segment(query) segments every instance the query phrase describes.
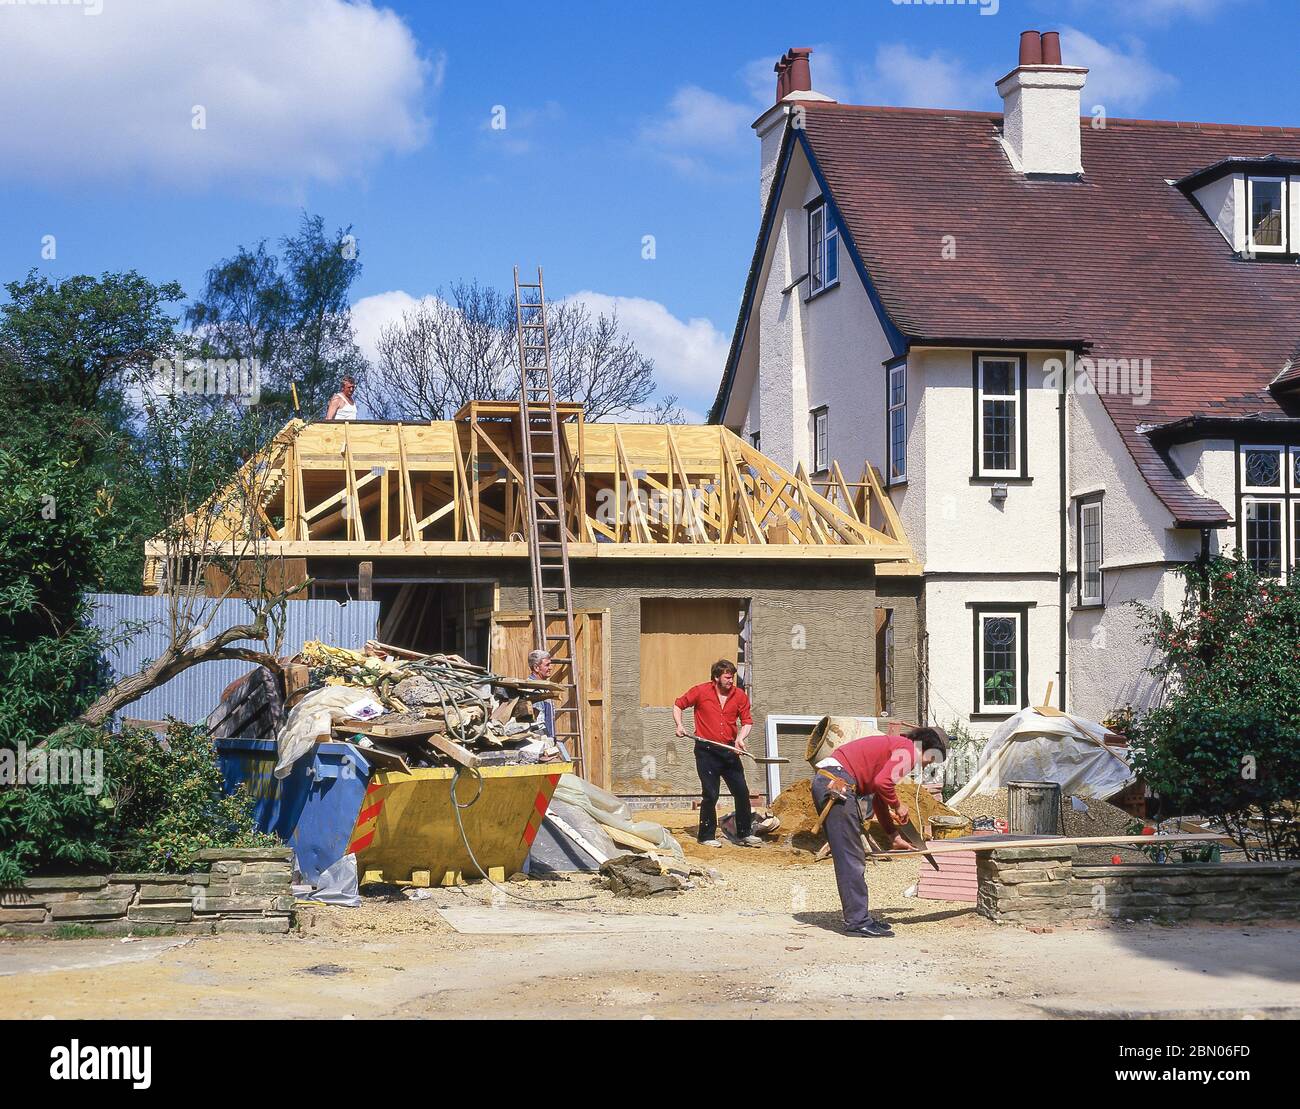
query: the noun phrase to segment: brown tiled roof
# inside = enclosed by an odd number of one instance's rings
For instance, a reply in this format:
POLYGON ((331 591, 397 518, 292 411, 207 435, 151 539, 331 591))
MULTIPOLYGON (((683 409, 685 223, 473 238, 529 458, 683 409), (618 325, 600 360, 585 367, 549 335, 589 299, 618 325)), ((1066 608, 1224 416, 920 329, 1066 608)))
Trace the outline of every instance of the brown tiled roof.
POLYGON ((1152 402, 1140 407, 1123 395, 1103 395, 1104 404, 1145 478, 1179 523, 1209 523, 1227 519, 1221 506, 1194 493, 1137 428, 1195 415, 1286 415, 1269 387, 1300 345, 1300 269, 1293 259, 1242 260, 1174 181, 1224 158, 1263 157, 1300 158, 1300 129, 1111 119, 1102 130, 1082 121, 1084 177, 1081 181, 1028 180, 1013 170, 997 140, 1001 115, 806 103, 806 137, 863 263, 893 324, 914 342, 971 338, 983 341, 1087 343, 1093 356, 1151 358, 1152 402), (956 258, 943 258, 944 236, 955 238, 956 258))

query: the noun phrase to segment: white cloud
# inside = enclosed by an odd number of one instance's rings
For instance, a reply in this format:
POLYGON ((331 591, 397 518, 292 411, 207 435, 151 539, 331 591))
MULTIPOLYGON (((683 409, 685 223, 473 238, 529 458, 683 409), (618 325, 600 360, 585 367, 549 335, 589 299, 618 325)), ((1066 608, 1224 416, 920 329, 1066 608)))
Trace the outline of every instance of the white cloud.
MULTIPOLYGON (((634 340, 641 353, 653 359, 659 397, 672 392, 680 396, 689 419, 699 421, 712 400, 728 353, 729 339, 706 318, 679 319, 662 304, 648 299, 582 291, 564 299, 584 303, 595 314, 617 312, 621 328, 634 340)), ((352 307, 352 319, 361 351, 374 363, 378 337, 384 327, 397 321, 403 314, 431 296, 417 298, 399 289, 361 298, 352 307)))
POLYGON ((410 30, 396 14, 360 0, 172 0, 105 0, 98 15, 75 5, 5 6, 0 49, 0 99, 8 108, 0 134, 0 175, 72 183, 90 179, 149 180, 194 186, 274 182, 292 186, 313 180, 334 181, 360 173, 385 153, 418 148, 429 130, 422 101, 441 84, 446 58, 422 59, 410 30), (194 127, 195 105, 203 107, 206 127, 194 127))
MULTIPOLYGON (((1112 15, 1120 16, 1126 21, 1142 23, 1151 26, 1167 26, 1181 19, 1190 19, 1203 22, 1213 18, 1223 9, 1238 2, 1238 0, 1137 0, 1105 0, 1105 5, 1112 15)), ((1072 0, 1071 9, 1077 13, 1092 16, 1097 14, 1097 0, 1072 0)))
POLYGON ((636 343, 641 353, 653 359, 659 394, 675 393, 680 396, 692 419, 700 419, 693 409, 705 410, 711 402, 721 377, 731 338, 721 333, 708 318, 694 317, 684 320, 673 315, 663 304, 646 298, 617 296, 582 290, 565 299, 581 301, 595 314, 617 312, 620 326, 636 343))
POLYGON ((364 355, 373 364, 378 361, 377 343, 384 327, 397 322, 405 312, 410 311, 423 301, 432 301, 433 297, 427 295, 419 300, 402 290, 395 290, 372 295, 359 300, 352 305, 351 316, 358 345, 364 355))
POLYGON ((1082 107, 1086 113, 1091 105, 1103 105, 1109 114, 1137 110, 1152 97, 1177 87, 1177 79, 1148 61, 1142 41, 1133 38, 1125 39, 1125 47, 1103 44, 1077 29, 1066 27, 1061 30, 1063 60, 1072 65, 1087 66, 1089 73, 1082 94, 1082 107))
POLYGON ((961 60, 939 51, 923 55, 902 44, 883 44, 877 49, 872 67, 860 73, 859 83, 862 103, 927 108, 988 109, 997 98, 993 85, 999 73, 971 71, 961 60))
POLYGON ((646 123, 639 134, 642 142, 681 171, 688 173, 703 173, 716 160, 749 152, 752 137, 748 127, 758 113, 752 105, 732 101, 694 85, 679 88, 670 101, 664 116, 646 123))

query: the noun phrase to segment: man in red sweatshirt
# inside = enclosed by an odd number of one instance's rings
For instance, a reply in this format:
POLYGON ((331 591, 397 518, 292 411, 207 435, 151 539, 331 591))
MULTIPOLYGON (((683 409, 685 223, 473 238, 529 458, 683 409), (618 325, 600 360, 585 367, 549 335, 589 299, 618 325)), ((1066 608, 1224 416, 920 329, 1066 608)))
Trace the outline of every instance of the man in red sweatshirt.
MULTIPOLYGON (((686 737, 682 713, 688 708, 693 709, 693 735, 741 752, 746 750, 745 741, 753 726, 750 698, 736 683, 737 667, 728 660, 720 660, 711 667, 711 680, 692 687, 674 701, 673 712, 677 737, 686 737)), ((697 742, 694 751, 702 792, 698 838, 703 846, 718 847, 716 804, 720 794, 720 781, 725 781, 735 803, 735 840, 744 846, 759 847, 762 841, 752 834, 752 814, 749 799, 749 789, 740 756, 729 751, 697 742)))
POLYGON ((895 785, 916 766, 918 744, 923 766, 945 759, 949 741, 941 728, 925 727, 911 729, 906 736, 873 735, 843 743, 818 763, 812 786, 813 798, 819 813, 838 791, 847 794, 847 800, 835 800, 823 823, 832 854, 847 934, 874 938, 893 937, 891 926, 872 917, 868 910, 868 892, 864 874, 865 852, 862 841, 862 816, 860 801, 869 801, 886 832, 892 834, 897 826, 908 819, 908 808, 899 801, 895 785))

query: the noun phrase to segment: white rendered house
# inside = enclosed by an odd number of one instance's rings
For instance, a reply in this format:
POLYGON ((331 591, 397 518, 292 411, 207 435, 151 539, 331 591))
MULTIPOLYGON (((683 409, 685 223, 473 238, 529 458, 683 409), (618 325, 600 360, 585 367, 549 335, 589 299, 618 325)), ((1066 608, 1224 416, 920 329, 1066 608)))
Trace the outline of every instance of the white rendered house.
POLYGON ((1300 129, 1107 119, 1101 111, 1079 117, 1087 70, 1062 64, 1056 34, 1024 33, 1019 64, 998 82, 1003 113, 843 106, 812 90, 807 49, 790 51, 778 66, 777 102, 754 123, 762 148, 762 222, 727 366, 710 418, 748 437, 776 461, 824 480, 829 459, 870 461, 882 474, 923 567, 922 707, 933 723, 960 721, 984 733, 1024 704, 1040 704, 1051 681, 1052 703, 1100 720, 1124 705, 1146 706, 1156 694, 1133 600, 1177 609, 1183 597, 1178 564, 1239 545, 1262 571, 1284 577, 1300 569, 1300 129))

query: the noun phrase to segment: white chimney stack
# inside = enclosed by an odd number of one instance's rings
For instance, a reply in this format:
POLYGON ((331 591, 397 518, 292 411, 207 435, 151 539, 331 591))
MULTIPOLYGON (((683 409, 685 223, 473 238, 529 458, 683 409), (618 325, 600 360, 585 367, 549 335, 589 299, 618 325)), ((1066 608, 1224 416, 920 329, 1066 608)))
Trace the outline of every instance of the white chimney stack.
POLYGON ((1014 168, 1025 175, 1076 176, 1082 174, 1081 149, 1080 94, 1088 72, 1087 68, 1066 66, 1061 63, 1059 33, 1028 31, 1021 34, 1019 65, 996 83, 1004 104, 1002 141, 1014 168))
POLYGON ((810 63, 811 47, 793 47, 780 58, 774 67, 776 78, 776 102, 752 125, 760 140, 761 152, 760 208, 765 207, 775 173, 787 118, 799 101, 835 102, 832 98, 812 89, 810 63))

